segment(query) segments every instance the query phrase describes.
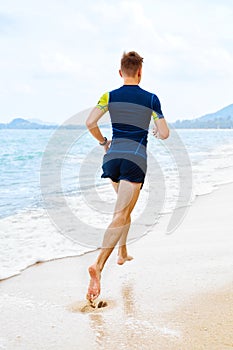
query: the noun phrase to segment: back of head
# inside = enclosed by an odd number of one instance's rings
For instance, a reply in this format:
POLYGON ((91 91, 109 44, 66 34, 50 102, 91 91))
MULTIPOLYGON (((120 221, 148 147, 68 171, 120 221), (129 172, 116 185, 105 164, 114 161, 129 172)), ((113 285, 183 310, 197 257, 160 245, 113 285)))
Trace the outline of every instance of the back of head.
POLYGON ((125 51, 124 53, 121 60, 121 72, 129 77, 134 77, 139 69, 142 67, 143 59, 138 53, 134 51, 131 51, 127 53, 125 51))

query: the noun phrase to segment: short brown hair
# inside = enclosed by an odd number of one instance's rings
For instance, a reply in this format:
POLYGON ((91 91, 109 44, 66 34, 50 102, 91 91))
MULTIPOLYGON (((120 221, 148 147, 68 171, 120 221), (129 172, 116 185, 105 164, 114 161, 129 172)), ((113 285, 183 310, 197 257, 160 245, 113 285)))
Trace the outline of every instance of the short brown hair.
POLYGON ((134 77, 138 69, 142 67, 143 59, 138 53, 134 51, 127 52, 129 53, 124 52, 121 61, 121 68, 122 72, 126 74, 131 77, 134 77))

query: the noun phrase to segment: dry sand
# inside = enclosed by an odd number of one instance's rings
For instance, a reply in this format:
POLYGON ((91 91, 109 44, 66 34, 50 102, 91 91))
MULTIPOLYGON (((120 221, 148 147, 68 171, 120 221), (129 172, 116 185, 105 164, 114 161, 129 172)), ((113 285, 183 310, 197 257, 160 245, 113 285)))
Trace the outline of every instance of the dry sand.
POLYGON ((111 257, 102 276, 102 293, 99 299, 107 302, 108 306, 99 309, 86 306, 85 297, 88 281, 87 268, 96 257, 96 252, 80 257, 63 259, 35 265, 27 269, 20 275, 0 282, 0 349, 45 350, 101 349, 112 350, 118 349, 187 350, 225 350, 233 348, 233 209, 232 205, 233 191, 233 183, 221 187, 209 195, 198 197, 190 209, 183 222, 172 235, 165 235, 165 229, 170 217, 164 216, 156 226, 144 237, 129 246, 129 251, 135 259, 121 267, 116 264, 116 252, 111 257))

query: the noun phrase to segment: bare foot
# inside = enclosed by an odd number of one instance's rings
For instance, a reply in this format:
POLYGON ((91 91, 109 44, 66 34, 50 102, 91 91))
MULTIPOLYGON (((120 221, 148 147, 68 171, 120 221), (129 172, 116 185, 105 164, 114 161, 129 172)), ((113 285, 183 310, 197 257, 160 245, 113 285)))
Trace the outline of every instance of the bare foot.
POLYGON ((130 261, 134 258, 133 257, 128 255, 124 256, 118 255, 118 259, 117 261, 118 265, 123 265, 126 261, 130 261))
POLYGON ((100 294, 100 276, 101 278, 100 272, 96 266, 96 264, 90 266, 88 270, 91 278, 90 281, 87 295, 86 296, 87 299, 91 302, 95 300, 100 294))

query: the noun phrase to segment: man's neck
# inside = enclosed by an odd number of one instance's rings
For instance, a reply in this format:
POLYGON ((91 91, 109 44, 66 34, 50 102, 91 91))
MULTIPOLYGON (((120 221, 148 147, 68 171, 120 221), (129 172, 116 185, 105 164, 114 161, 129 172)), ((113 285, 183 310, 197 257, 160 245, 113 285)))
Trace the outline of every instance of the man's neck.
POLYGON ((139 84, 138 77, 125 77, 124 80, 124 85, 137 85, 139 84))

